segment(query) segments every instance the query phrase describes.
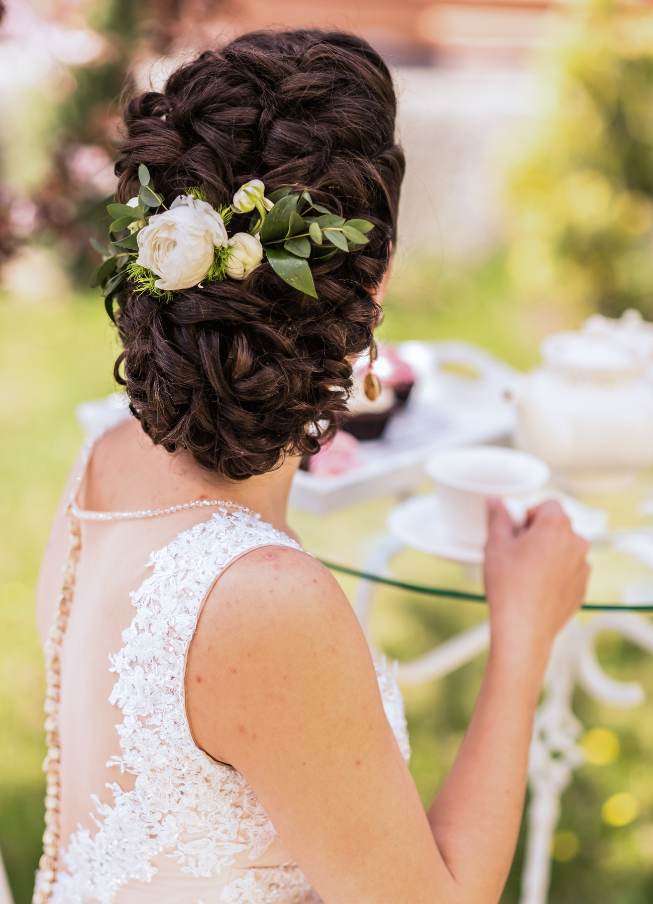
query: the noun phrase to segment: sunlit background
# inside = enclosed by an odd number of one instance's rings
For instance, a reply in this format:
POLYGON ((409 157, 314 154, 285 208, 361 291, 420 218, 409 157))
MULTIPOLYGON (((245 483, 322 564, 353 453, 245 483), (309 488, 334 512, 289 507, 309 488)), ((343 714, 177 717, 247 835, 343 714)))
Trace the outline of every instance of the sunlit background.
MULTIPOLYGON (((79 402, 112 391, 113 336, 98 293, 88 289, 89 274, 98 261, 88 239, 105 235, 105 200, 113 192, 112 147, 118 134, 119 96, 125 87, 158 84, 179 61, 253 27, 335 26, 362 33, 384 54, 395 74, 400 106, 399 132, 408 160, 397 253, 382 332, 385 339, 454 338, 477 343, 520 369, 535 365, 541 338, 553 330, 577 325, 593 311, 614 315, 634 307, 653 318, 653 13, 648 2, 505 0, 143 0, 9 0, 0 29, 0 421, 0 504, 3 528, 0 546, 1 679, 0 686, 0 846, 17 904, 29 902, 42 831, 42 668, 33 612, 34 584, 53 509, 81 437, 73 412, 79 402)), ((634 712, 611 711, 580 696, 576 705, 588 730, 583 739, 586 761, 566 795, 555 843, 551 901, 644 904, 653 900, 653 703, 634 712)), ((441 683, 410 692, 407 701, 414 752, 411 767, 424 801, 429 800, 452 760, 473 705, 482 663, 477 661, 441 683)), ((377 618, 379 636, 393 656, 415 655, 479 617, 464 604, 407 601, 404 608, 388 605, 377 618)), ((653 663, 617 638, 602 641, 601 656, 618 675, 642 680, 653 701, 653 663)), ((503 902, 517 902, 521 847, 503 902)))

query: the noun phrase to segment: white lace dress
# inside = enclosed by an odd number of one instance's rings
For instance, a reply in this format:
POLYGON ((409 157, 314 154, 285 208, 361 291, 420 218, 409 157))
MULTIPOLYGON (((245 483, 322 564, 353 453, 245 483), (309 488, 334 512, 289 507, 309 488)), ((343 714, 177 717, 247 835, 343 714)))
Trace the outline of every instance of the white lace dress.
MULTIPOLYGON (((104 666, 114 677, 109 702, 114 709, 118 751, 103 765, 131 778, 129 782, 108 781, 102 794, 90 794, 88 820, 70 833, 63 850, 51 898, 53 904, 262 904, 319 904, 320 897, 289 857, 273 825, 250 786, 236 769, 213 760, 194 743, 187 719, 184 687, 186 658, 202 604, 219 573, 244 552, 269 544, 299 547, 295 541, 248 511, 222 508, 179 533, 149 556, 144 580, 131 593, 132 619, 121 631, 122 645, 109 654, 104 666)), ((375 661, 385 712, 406 760, 410 755, 403 704, 393 669, 384 657, 375 661)), ((127 413, 122 403, 113 396, 82 411, 94 437, 127 413)), ((74 515, 82 520, 90 514, 76 507, 74 515)))

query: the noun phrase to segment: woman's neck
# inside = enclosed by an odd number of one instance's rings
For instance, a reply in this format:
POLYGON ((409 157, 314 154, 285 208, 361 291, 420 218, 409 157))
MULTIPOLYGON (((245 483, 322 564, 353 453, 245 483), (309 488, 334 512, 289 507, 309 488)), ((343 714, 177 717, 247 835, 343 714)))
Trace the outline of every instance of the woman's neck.
POLYGON ((262 518, 281 530, 288 532, 287 518, 288 502, 293 480, 300 463, 300 457, 288 455, 277 468, 264 474, 251 477, 241 481, 233 481, 207 472, 197 465, 190 453, 181 451, 170 456, 171 474, 176 478, 194 487, 196 498, 219 498, 245 506, 259 513, 262 518))

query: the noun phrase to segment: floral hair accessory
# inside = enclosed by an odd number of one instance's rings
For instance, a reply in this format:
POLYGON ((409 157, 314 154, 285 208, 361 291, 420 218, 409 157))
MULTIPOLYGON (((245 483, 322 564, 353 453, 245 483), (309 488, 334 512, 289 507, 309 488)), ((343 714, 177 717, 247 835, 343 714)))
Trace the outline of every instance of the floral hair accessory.
POLYGON ((110 248, 95 246, 104 258, 94 275, 93 284, 102 287, 108 312, 112 315, 113 298, 127 282, 136 293, 146 293, 170 302, 174 292, 226 279, 244 280, 265 258, 277 275, 294 289, 317 299, 317 295, 309 261, 325 261, 340 252, 356 251, 368 242, 367 235, 375 226, 365 219, 347 219, 314 202, 308 192, 287 187, 279 188, 266 197, 264 183, 258 179, 249 180, 235 192, 231 204, 215 209, 201 188, 193 188, 175 198, 168 209, 153 186, 148 168, 142 163, 138 171, 140 193, 125 204, 111 203, 106 207, 112 221, 109 227, 110 248), (248 230, 229 235, 227 228, 234 215, 251 214, 248 230))

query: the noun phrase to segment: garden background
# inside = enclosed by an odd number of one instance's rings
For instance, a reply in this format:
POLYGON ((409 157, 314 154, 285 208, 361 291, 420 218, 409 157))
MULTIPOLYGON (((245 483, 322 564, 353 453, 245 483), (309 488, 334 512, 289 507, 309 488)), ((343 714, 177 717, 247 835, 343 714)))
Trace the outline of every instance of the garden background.
MULTIPOLYGON (((382 338, 467 339, 524 370, 537 364, 539 340, 552 330, 577 325, 593 310, 615 315, 632 306, 653 315, 653 20, 647 3, 586 0, 572 3, 404 0, 403 4, 359 0, 356 14, 344 2, 312 3, 200 0, 37 0, 9 2, 0 29, 0 429, 0 505, 3 526, 0 552, 0 844, 17 904, 28 903, 42 835, 42 666, 33 613, 35 581, 51 515, 82 436, 73 415, 77 403, 110 392, 116 344, 99 295, 86 287, 96 258, 87 240, 105 229, 104 204, 114 185, 111 164, 119 95, 126 83, 160 79, 174 61, 239 31, 261 25, 334 25, 363 33, 384 52, 395 71, 400 101, 400 138, 406 146, 409 167, 401 217, 401 241, 390 282, 382 338)), ((650 764, 653 747, 653 663, 619 638, 607 636, 600 645, 602 659, 613 674, 643 681, 650 701, 634 712, 607 709, 578 696, 577 709, 589 729, 582 740, 587 758, 564 802, 555 844, 551 900, 559 904, 600 899, 603 904, 643 904, 653 899, 653 789, 650 764)), ((439 683, 406 693, 413 753, 411 767, 424 801, 429 801, 455 755, 474 702, 482 667, 479 660, 439 683)), ((476 604, 420 598, 391 589, 382 593, 374 628, 390 656, 413 657, 483 616, 476 604)), ((382 516, 374 503, 352 509, 348 522, 352 533, 382 516)), ((520 852, 504 897, 505 904, 517 902, 520 852)), ((293 523, 300 532, 307 516, 294 512, 293 523)))

